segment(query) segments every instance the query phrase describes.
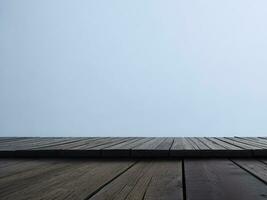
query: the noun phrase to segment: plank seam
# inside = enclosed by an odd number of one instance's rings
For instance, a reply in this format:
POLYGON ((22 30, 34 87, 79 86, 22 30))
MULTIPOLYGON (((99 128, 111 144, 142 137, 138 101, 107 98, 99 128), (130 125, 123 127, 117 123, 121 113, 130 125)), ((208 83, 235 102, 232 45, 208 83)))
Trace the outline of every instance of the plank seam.
POLYGON ((186 183, 185 170, 184 159, 182 159, 182 184, 183 196, 183 200, 187 200, 186 189, 186 183))
POLYGON ((198 138, 194 138, 196 139, 203 144, 203 145, 212 150, 212 149, 209 145, 205 143, 201 140, 198 138))
POLYGON ((174 143, 174 137, 172 140, 172 144, 170 145, 169 150, 170 151, 174 143))
MULTIPOLYGON (((240 143, 251 146, 255 148, 256 147, 263 149, 266 149, 266 143, 265 145, 263 144, 258 143, 253 141, 249 141, 251 142, 254 144, 248 143, 250 142, 247 140, 243 141, 245 140, 241 138, 237 141, 240 143)), ((235 139, 234 141, 236 141, 235 139)))
POLYGON ((195 143, 192 144, 192 141, 188 138, 184 138, 193 148, 195 150, 199 150, 199 148, 195 148, 199 146, 195 145, 195 143))
POLYGON ((266 147, 260 145, 256 145, 244 142, 244 141, 241 140, 243 139, 236 141, 233 137, 233 139, 228 138, 226 139, 232 140, 236 142, 244 144, 250 146, 254 148, 257 147, 263 149, 266 147))
POLYGON ((114 146, 121 144, 126 143, 130 141, 130 144, 136 141, 136 139, 132 138, 133 139, 129 139, 123 140, 118 143, 113 144, 109 146, 103 148, 100 150, 104 150, 111 147, 112 148, 114 146))
POLYGON ((265 164, 266 166, 267 164, 264 160, 260 159, 259 161, 265 164))
POLYGON ((99 187, 85 198, 84 200, 88 200, 98 193, 100 191, 106 186, 115 180, 131 168, 139 162, 137 161, 135 162, 131 165, 118 174, 114 177, 99 187))
POLYGON ((63 145, 68 144, 79 142, 83 140, 84 139, 77 139, 79 140, 69 141, 59 141, 42 146, 36 147, 31 148, 34 150, 38 150, 43 148, 52 147, 63 145))
POLYGON ((266 147, 267 143, 267 142, 260 141, 251 139, 252 138, 246 138, 238 137, 234 137, 241 140, 246 140, 244 141, 255 143, 261 145, 265 145, 266 147))
MULTIPOLYGON (((138 139, 131 139, 125 142, 131 141, 127 144, 131 144, 136 142, 140 139, 136 138, 138 139)), ((115 145, 103 148, 102 150, 109 150, 109 149, 114 147, 115 146, 120 144, 115 144, 115 145)), ((123 144, 122 142, 121 144, 123 144)), ((116 149, 116 148, 115 147, 115 149, 116 149)))
POLYGON ((247 172, 248 173, 262 182, 267 185, 267 182, 263 179, 258 176, 249 170, 244 167, 233 160, 232 159, 228 159, 231 161, 240 168, 247 172))
POLYGON ((228 143, 229 144, 235 146, 244 150, 248 150, 246 149, 241 146, 239 146, 228 141, 223 140, 219 138, 215 138, 221 141, 222 142, 228 143))
POLYGON ((211 142, 216 144, 222 147, 227 150, 232 150, 230 148, 226 147, 221 144, 220 144, 217 142, 212 140, 208 137, 204 137, 211 142))
POLYGON ((152 180, 153 176, 152 176, 149 181, 147 185, 146 189, 142 197, 142 200, 144 200, 147 193, 149 187, 152 180))

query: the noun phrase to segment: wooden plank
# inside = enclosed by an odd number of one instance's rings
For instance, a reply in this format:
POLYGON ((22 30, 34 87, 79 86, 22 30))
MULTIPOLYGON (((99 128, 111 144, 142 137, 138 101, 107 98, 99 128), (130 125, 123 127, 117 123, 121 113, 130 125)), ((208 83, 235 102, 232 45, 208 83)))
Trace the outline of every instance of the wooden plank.
POLYGON ((267 140, 263 139, 264 138, 254 137, 236 137, 238 138, 242 138, 243 139, 255 141, 259 143, 266 144, 267 144, 267 140))
POLYGON ((232 144, 243 149, 247 149, 249 150, 256 149, 261 149, 261 148, 246 144, 242 143, 238 141, 232 140, 234 139, 224 138, 216 138, 222 141, 224 141, 230 144, 232 144))
POLYGON ((54 150, 58 150, 56 149, 62 150, 75 148, 75 147, 88 144, 88 143, 92 143, 96 141, 102 140, 102 138, 81 138, 83 139, 79 139, 69 140, 59 143, 52 144, 47 146, 40 147, 37 149, 42 150, 49 149, 54 150))
POLYGON ((132 141, 135 141, 135 138, 130 137, 128 138, 118 138, 118 140, 111 142, 110 142, 106 144, 101 145, 90 148, 90 150, 101 150, 101 153, 103 149, 114 146, 115 145, 122 144, 126 144, 132 141))
POLYGON ((224 138, 221 140, 223 140, 236 145, 237 146, 239 146, 245 149, 250 150, 253 157, 266 157, 267 155, 267 149, 263 147, 260 147, 250 143, 251 144, 245 143, 235 138, 224 138))
POLYGON ((208 149, 204 146, 201 147, 200 144, 196 143, 199 147, 200 148, 201 148, 198 153, 201 154, 197 157, 211 157, 216 158, 223 157, 221 158, 234 157, 238 157, 241 155, 236 153, 238 152, 233 152, 236 150, 230 150, 225 148, 224 146, 217 143, 212 140, 210 140, 206 138, 198 137, 199 138, 194 138, 194 140, 198 140, 200 141, 208 147, 208 149))
POLYGON ((195 150, 199 150, 199 147, 193 142, 191 142, 193 141, 189 139, 191 138, 185 137, 185 140, 192 145, 195 150))
POLYGON ((216 143, 224 147, 229 150, 228 153, 225 154, 225 157, 243 157, 247 158, 252 157, 254 156, 253 151, 252 153, 251 149, 246 149, 239 147, 241 146, 237 146, 233 143, 230 143, 223 140, 220 139, 222 138, 217 138, 209 137, 207 139, 216 143))
POLYGON ((90 141, 89 143, 81 145, 76 146, 71 148, 67 148, 63 150, 62 149, 62 154, 66 156, 64 157, 103 157, 102 154, 102 149, 106 147, 108 147, 125 142, 131 140, 131 138, 112 138, 108 137, 110 138, 101 138, 100 140, 90 141))
POLYGON ((128 138, 110 137, 106 137, 108 138, 103 138, 100 140, 95 141, 84 145, 78 146, 72 149, 86 150, 93 149, 91 148, 100 147, 97 149, 101 148, 100 149, 104 148, 108 146, 111 146, 115 144, 119 143, 123 140, 124 141, 128 140, 128 138))
MULTIPOLYGON (((0 199, 12 199, 12 198, 8 196, 14 196, 12 195, 16 193, 16 191, 23 191, 24 188, 28 188, 34 181, 38 181, 39 178, 43 177, 45 178, 50 175, 59 173, 63 171, 65 166, 61 164, 57 164, 53 163, 54 164, 45 164, 38 167, 34 169, 28 170, 23 173, 13 173, 15 174, 0 179, 0 199)), ((13 199, 19 199, 22 197, 18 196, 17 197, 13 197, 13 199)))
POLYGON ((131 153, 132 157, 167 157, 169 154, 169 150, 164 150, 158 149, 156 152, 155 149, 167 138, 155 138, 145 143, 133 148, 132 149, 131 153))
POLYGON ((3 144, 15 141, 27 139, 27 137, 0 137, 0 142, 1 144, 0 145, 4 145, 3 144))
POLYGON ((0 179, 0 199, 11 200, 11 199, 22 200, 32 200, 41 199, 46 200, 55 199, 59 200, 86 199, 102 187, 103 187, 114 179, 122 174, 134 165, 134 161, 108 161, 100 160, 96 161, 76 160, 68 160, 62 161, 62 160, 55 164, 49 166, 41 167, 39 166, 30 171, 18 174, 0 179))
MULTIPOLYGON (((145 195, 143 197, 144 200, 176 200, 183 199, 183 193, 182 172, 182 168, 181 164, 183 164, 179 161, 159 161, 154 164, 155 169, 155 172, 150 180, 149 184, 146 189, 145 195)), ((139 190, 138 188, 136 191, 132 191, 133 197, 132 199, 134 199, 135 195, 138 194, 139 190)))
POLYGON ((253 139, 247 138, 236 137, 232 139, 239 140, 240 142, 244 142, 243 143, 252 145, 257 146, 261 148, 267 148, 267 142, 265 143, 260 140, 261 139, 255 139, 257 138, 253 139))
POLYGON ((24 137, 20 138, 16 137, 14 138, 6 138, 6 142, 5 139, 3 142, 5 143, 1 143, 1 146, 6 144, 19 143, 23 141, 24 142, 31 141, 32 140, 36 140, 36 138, 34 137, 24 137))
POLYGON ((123 200, 139 200, 158 200, 156 199, 165 200, 178 200, 183 198, 182 189, 182 167, 180 161, 142 161, 137 164, 125 173, 109 184, 89 199, 94 200, 110 199, 123 200))
POLYGON ((228 138, 226 139, 230 139, 235 141, 246 145, 253 146, 254 148, 263 149, 267 148, 267 145, 257 143, 257 142, 252 141, 248 140, 244 140, 240 138, 236 138, 237 137, 233 138, 228 138))
POLYGON ((174 138, 174 142, 171 148, 171 150, 191 150, 195 149, 191 143, 190 143, 184 138, 174 138))
POLYGON ((164 141, 160 143, 155 149, 158 150, 170 150, 171 147, 174 141, 174 138, 168 137, 170 138, 166 138, 163 140, 164 141))
POLYGON ((246 170, 262 181, 266 184, 267 184, 267 167, 266 163, 258 161, 259 160, 247 159, 233 159, 232 161, 236 164, 242 168, 246 170))
POLYGON ((265 158, 266 159, 261 158, 260 161, 265 163, 266 165, 267 163, 267 159, 265 158))
POLYGON ((27 148, 20 148, 23 149, 28 149, 28 150, 32 149, 36 149, 44 147, 50 147, 58 145, 64 143, 64 144, 73 142, 81 140, 83 140, 84 139, 75 138, 69 139, 71 138, 64 138, 66 139, 60 138, 51 138, 47 139, 38 140, 38 138, 36 141, 32 141, 29 143, 23 146, 27 148))
POLYGON ((185 138, 188 140, 192 143, 193 146, 194 144, 195 149, 202 150, 206 150, 210 149, 207 145, 201 142, 201 141, 194 137, 190 138, 185 138))
POLYGON ((48 139, 32 138, 32 140, 23 141, 17 142, 11 144, 1 145, 0 148, 2 150, 19 150, 32 149, 40 147, 45 146, 57 145, 57 143, 73 141, 82 140, 82 139, 75 138, 71 139, 55 139, 57 138, 50 139, 52 138, 48 139))
POLYGON ((224 150, 227 149, 223 146, 218 144, 211 140, 207 140, 209 139, 203 137, 199 138, 196 138, 202 142, 211 149, 216 150, 224 150))
POLYGON ((116 145, 108 147, 102 149, 102 156, 105 157, 131 157, 131 151, 133 147, 139 146, 153 139, 151 138, 137 138, 132 141, 125 143, 116 144, 116 145))
MULTIPOLYGON (((200 138, 195 137, 191 138, 139 138, 131 137, 125 138, 121 137, 107 138, 91 138, 29 138, 18 140, 15 138, 7 143, 0 145, 0 157, 33 157, 37 158, 44 157, 123 157, 174 157, 178 158, 195 157, 247 157, 267 157, 267 146, 264 142, 264 139, 258 138, 200 138)), ((6 140, 11 138, 2 138, 6 140)))
MULTIPOLYGON (((65 138, 67 139, 63 139, 57 140, 52 142, 52 141, 49 143, 40 145, 36 147, 31 148, 34 149, 45 150, 50 149, 59 149, 61 147, 65 147, 65 145, 73 144, 77 144, 77 142, 83 141, 87 141, 87 139, 85 138, 65 138)), ((96 139, 94 138, 89 138, 94 140, 96 139)))
POLYGON ((186 160, 184 165, 185 169, 186 193, 187 199, 194 200, 205 200, 209 199, 218 200, 234 200, 238 199, 247 200, 260 200, 266 199, 267 193, 267 186, 259 180, 242 169, 229 160, 222 159, 220 160, 186 160))
POLYGON ((107 150, 118 149, 131 149, 137 146, 139 146, 153 139, 154 138, 138 138, 134 139, 134 140, 127 143, 123 143, 114 145, 110 147, 106 147, 105 149, 107 150))
POLYGON ((212 137, 208 137, 207 139, 221 146, 222 146, 227 149, 232 150, 242 150, 243 148, 236 146, 232 144, 230 144, 227 142, 221 140, 217 138, 212 137))
POLYGON ((17 176, 21 174, 26 172, 27 173, 31 171, 33 169, 46 166, 47 167, 48 167, 57 163, 59 161, 55 160, 44 160, 46 159, 35 161, 37 160, 19 159, 2 159, 4 160, 0 160, 0 179, 2 179, 5 177, 9 177, 13 175, 17 176))
POLYGON ((147 142, 136 147, 133 149, 156 149, 157 146, 159 146, 159 144, 163 142, 166 138, 153 138, 153 139, 148 142, 147 142))
POLYGON ((47 141, 43 143, 37 145, 33 145, 32 149, 47 149, 51 148, 51 149, 57 146, 67 144, 74 142, 76 142, 86 140, 86 138, 75 137, 73 138, 65 138, 51 139, 50 137, 50 141, 47 141))
POLYGON ((9 141, 5 143, 1 143, 0 145, 0 149, 2 150, 6 150, 23 149, 28 148, 29 144, 34 144, 32 143, 39 141, 40 143, 40 139, 38 138, 27 138, 25 139, 19 140, 15 140, 9 141))
MULTIPOLYGON (((191 157, 203 157, 201 158, 210 157, 216 157, 214 158, 223 157, 238 157, 242 156, 245 157, 249 157, 251 156, 251 152, 246 152, 240 151, 241 149, 237 147, 233 146, 233 147, 237 149, 237 151, 230 150, 226 149, 223 142, 214 140, 214 138, 213 137, 210 141, 210 138, 186 138, 187 140, 184 138, 178 140, 178 146, 177 150, 172 147, 170 154, 171 157, 182 157, 186 158, 191 157), (184 141, 188 141, 189 147, 188 149, 182 149, 184 145, 183 146, 183 139, 185 140, 184 141)), ((232 145, 229 145, 228 148, 232 147, 232 145)), ((174 145, 176 145, 176 141, 175 140, 174 145)), ((225 143, 227 147, 227 145, 229 144, 225 143)))
MULTIPOLYGON (((191 138, 186 138, 192 143, 190 144, 194 145, 196 150, 191 153, 193 154, 189 157, 199 157, 205 158, 212 157, 216 158, 223 157, 231 157, 240 156, 239 152, 236 156, 236 152, 232 155, 233 150, 229 150, 224 147, 223 146, 218 144, 211 140, 209 140, 205 138, 199 138, 193 137, 191 138)), ((190 156, 186 156, 188 157, 190 156)))
POLYGON ((180 158, 187 157, 193 157, 197 155, 197 153, 195 151, 195 147, 185 138, 175 138, 172 146, 170 150, 170 157, 180 158))

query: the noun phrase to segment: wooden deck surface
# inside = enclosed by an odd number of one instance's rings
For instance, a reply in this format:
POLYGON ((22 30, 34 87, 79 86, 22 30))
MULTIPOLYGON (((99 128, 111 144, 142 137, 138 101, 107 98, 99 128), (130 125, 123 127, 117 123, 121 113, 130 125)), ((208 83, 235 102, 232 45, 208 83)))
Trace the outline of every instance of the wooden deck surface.
POLYGON ((214 157, 215 158, 246 158, 267 157, 267 138, 261 137, 246 137, 218 138, 212 137, 208 138, 204 137, 199 138, 193 137, 189 138, 176 138, 168 137, 164 138, 132 137, 111 137, 71 138, 25 138, 7 138, 2 137, 0 140, 0 157, 82 157, 86 157, 105 158, 109 157, 118 158, 149 158, 156 157, 187 158, 191 157, 208 158, 214 157))
POLYGON ((235 200, 239 199, 246 200, 266 200, 267 196, 267 159, 261 159, 171 159, 123 159, 46 159, 17 158, 2 158, 0 161, 0 199, 7 200, 106 200, 210 200, 235 200))
POLYGON ((240 199, 247 200, 267 200, 267 138, 253 138, 249 137, 237 138, 146 138, 108 138, 0 138, 0 199, 9 200, 118 200, 232 200, 240 199))

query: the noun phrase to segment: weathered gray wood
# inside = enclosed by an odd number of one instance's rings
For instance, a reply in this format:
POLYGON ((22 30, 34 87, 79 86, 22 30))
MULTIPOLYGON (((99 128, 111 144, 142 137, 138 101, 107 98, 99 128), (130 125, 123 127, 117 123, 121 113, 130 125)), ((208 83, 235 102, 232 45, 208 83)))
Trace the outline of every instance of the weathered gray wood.
POLYGON ((110 181, 126 171, 135 163, 132 161, 102 161, 70 160, 66 161, 60 160, 56 163, 51 164, 48 166, 37 166, 29 171, 25 171, 22 173, 16 173, 15 171, 13 175, 0 179, 0 199, 11 200, 35 200, 39 199, 48 200, 52 199, 63 200, 69 200, 73 199, 82 200, 87 199, 87 197, 93 194, 100 188, 109 183, 110 181))
POLYGON ((189 156, 189 157, 195 154, 194 152, 195 150, 192 144, 188 142, 185 138, 174 138, 174 141, 172 147, 171 147, 169 155, 170 157, 181 158, 189 156))
MULTIPOLYGON (((183 199, 182 170, 181 162, 179 161, 159 161, 154 164, 155 171, 153 175, 150 180, 149 184, 146 189, 145 194, 143 198, 145 200, 176 200, 183 199)), ((133 194, 137 194, 139 190, 135 190, 137 191, 133 194)))
POLYGON ((107 150, 118 149, 131 149, 137 146, 139 146, 153 139, 154 138, 136 138, 126 143, 123 143, 117 144, 109 147, 103 148, 107 150))
POLYGON ((33 144, 37 142, 41 142, 45 139, 37 138, 24 138, 26 139, 18 140, 10 141, 3 143, 0 144, 0 150, 4 150, 8 149, 6 150, 20 149, 27 148, 33 144))
POLYGON ((218 144, 211 140, 206 139, 208 138, 204 138, 200 137, 202 138, 196 138, 205 144, 206 144, 206 147, 207 145, 210 149, 217 150, 223 150, 227 149, 223 146, 218 144))
MULTIPOLYGON (((51 141, 47 143, 36 146, 35 146, 31 149, 44 149, 42 150, 49 149, 58 149, 63 148, 66 146, 64 145, 76 144, 81 141, 87 141, 88 139, 86 138, 68 138, 62 139, 63 138, 59 139, 58 139, 54 141, 51 141)), ((88 140, 94 140, 98 138, 88 138, 90 139, 88 140)))
POLYGON ((79 139, 69 139, 65 141, 63 141, 59 143, 54 143, 49 145, 43 146, 38 148, 38 150, 45 150, 50 149, 54 150, 61 149, 73 149, 73 148, 88 144, 94 143, 96 141, 102 140, 105 138, 81 138, 79 139))
POLYGON ((139 146, 153 139, 151 138, 139 138, 135 139, 130 141, 131 142, 117 144, 112 146, 108 147, 102 149, 102 156, 105 157, 131 157, 131 151, 133 147, 139 146))
POLYGON ((162 143, 161 143, 154 149, 161 150, 169 150, 171 147, 174 141, 174 138, 165 138, 162 143))
POLYGON ((164 150, 158 149, 156 152, 155 149, 167 138, 155 138, 145 143, 140 145, 133 148, 132 149, 131 153, 132 157, 167 157, 169 152, 167 151, 169 150, 164 150))
POLYGON ((209 199, 216 200, 235 200, 239 199, 246 200, 260 200, 266 199, 267 193, 267 186, 259 180, 242 169, 229 160, 185 160, 185 170, 186 192, 187 199, 194 200, 205 200, 209 199))
POLYGON ((218 138, 218 139, 234 145, 241 148, 250 150, 253 149, 261 149, 263 148, 253 146, 251 145, 245 144, 235 140, 227 138, 218 138))
POLYGON ((182 199, 182 171, 181 162, 177 161, 142 161, 137 164, 115 180, 109 184, 89 199, 96 200, 110 199, 123 200, 136 200, 140 199, 149 200, 156 200, 158 199, 163 200, 182 199))
POLYGON ((107 148, 105 147, 110 147, 114 145, 119 144, 132 140, 131 138, 102 138, 92 141, 91 141, 86 144, 80 145, 73 147, 70 149, 68 148, 63 150, 62 153, 64 155, 67 157, 71 156, 72 157, 103 157, 102 153, 102 149, 107 148))
POLYGON ((190 138, 185 138, 190 141, 195 148, 196 149, 202 150, 206 150, 210 149, 208 146, 196 138, 194 137, 190 138))
POLYGON ((72 149, 87 150, 97 147, 106 148, 103 146, 109 146, 109 145, 111 146, 115 144, 116 144, 122 140, 126 141, 128 138, 124 139, 126 138, 112 137, 108 137, 106 138, 102 138, 99 140, 92 142, 82 145, 75 147, 72 149))
POLYGON ((242 141, 237 139, 238 138, 223 138, 222 140, 226 141, 233 144, 237 146, 239 146, 245 149, 250 150, 254 158, 255 157, 266 157, 267 155, 267 149, 263 147, 260 147, 258 144, 257 146, 251 143, 246 143, 242 141))
POLYGON ((227 137, 227 139, 235 141, 239 143, 240 143, 251 146, 258 149, 262 149, 266 148, 266 146, 262 144, 261 144, 251 141, 244 140, 237 138, 233 137, 235 138, 231 138, 227 137))
POLYGON ((136 147, 133 149, 156 149, 157 146, 165 140, 165 138, 153 138, 153 139, 148 142, 147 142, 136 147))
POLYGON ((203 138, 199 137, 185 138, 156 138, 114 137, 100 138, 87 137, 83 138, 21 138, 23 139, 14 138, 14 141, 10 141, 10 138, 2 138, 3 141, 7 140, 6 142, 0 143, 0 157, 33 157, 37 158, 44 157, 50 158, 55 157, 140 157, 174 157, 178 158, 195 157, 227 157, 231 158, 238 157, 267 157, 267 140, 260 138, 203 138))
POLYGON ((27 139, 27 137, 0 137, 0 142, 2 146, 3 144, 16 141, 21 140, 27 139))
POLYGON ((265 149, 267 148, 267 143, 260 142, 259 140, 255 140, 247 138, 235 138, 237 137, 233 138, 233 140, 241 142, 249 145, 254 146, 265 149))
POLYGON ((267 184, 267 164, 266 164, 263 162, 257 160, 247 159, 233 159, 232 161, 242 168, 246 170, 250 173, 257 177, 257 178, 261 180, 266 184, 267 184))
POLYGON ((208 137, 207 140, 209 140, 217 144, 222 146, 227 149, 232 150, 242 150, 243 148, 236 146, 232 144, 230 144, 227 142, 221 140, 217 138, 212 137, 208 137))
POLYGON ((229 158, 232 157, 253 157, 254 155, 251 149, 246 149, 239 147, 241 146, 236 146, 231 140, 231 143, 230 143, 227 141, 222 140, 222 138, 217 138, 209 137, 207 139, 216 143, 224 147, 229 150, 225 155, 225 157, 229 158))
POLYGON ((111 147, 115 145, 122 144, 126 144, 131 141, 135 141, 135 138, 130 137, 128 138, 118 138, 118 139, 113 141, 106 144, 99 145, 94 147, 91 147, 90 150, 92 149, 95 150, 101 150, 106 148, 111 147))
POLYGON ((30 140, 31 139, 27 139, 27 141, 17 141, 13 143, 2 145, 0 145, 0 149, 3 150, 22 150, 29 149, 27 150, 34 149, 49 146, 49 147, 57 145, 60 143, 67 143, 80 140, 84 140, 83 139, 73 138, 72 139, 68 138, 63 139, 53 138, 48 138, 50 139, 44 138, 33 138, 30 140))
POLYGON ((45 160, 47 159, 39 160, 17 159, 13 159, 9 160, 3 159, 5 160, 0 160, 0 179, 2 179, 2 180, 6 177, 10 177, 16 175, 14 176, 19 176, 23 173, 27 173, 31 171, 33 169, 46 166, 46 167, 50 167, 50 166, 55 164, 58 163, 58 160, 45 160), (4 165, 1 164, 4 163, 4 165))
POLYGON ((193 144, 192 146, 185 138, 174 138, 174 142, 171 148, 171 150, 194 150, 193 144))
POLYGON ((254 141, 258 143, 265 144, 267 144, 267 140, 257 137, 237 137, 235 138, 246 140, 254 141))

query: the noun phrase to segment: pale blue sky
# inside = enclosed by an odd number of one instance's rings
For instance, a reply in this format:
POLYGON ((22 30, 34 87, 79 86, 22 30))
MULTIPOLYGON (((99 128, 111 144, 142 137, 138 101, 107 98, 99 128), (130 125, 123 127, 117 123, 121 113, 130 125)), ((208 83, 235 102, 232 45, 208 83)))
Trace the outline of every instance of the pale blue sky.
POLYGON ((0 136, 230 136, 237 135, 266 136, 267 130, 267 4, 267 0, 225 0, 221 1, 207 0, 133 0, 44 0, 0 0, 0 136))

